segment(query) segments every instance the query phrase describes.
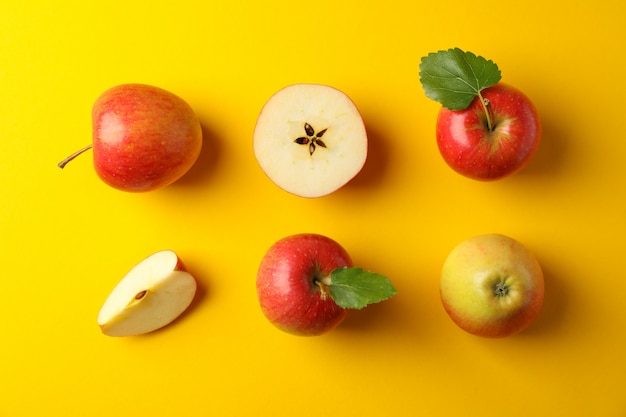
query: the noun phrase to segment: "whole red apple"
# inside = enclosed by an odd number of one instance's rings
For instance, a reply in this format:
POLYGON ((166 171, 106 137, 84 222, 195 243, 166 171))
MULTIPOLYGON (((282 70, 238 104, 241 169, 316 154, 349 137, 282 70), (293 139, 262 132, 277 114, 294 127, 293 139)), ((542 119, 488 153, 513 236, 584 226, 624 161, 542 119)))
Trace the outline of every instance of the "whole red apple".
POLYGON ((110 186, 124 191, 139 192, 154 190, 169 185, 184 175, 196 161, 202 146, 202 133, 200 124, 193 110, 184 100, 170 92, 160 88, 143 84, 122 84, 114 87, 104 92, 95 102, 92 109, 93 139, 92 144, 67 158, 58 165, 62 168, 76 156, 89 148, 93 148, 94 167, 99 177, 110 186))
POLYGON ((518 171, 527 165, 537 150, 541 135, 541 124, 537 111, 531 102, 522 92, 506 84, 498 83, 481 91, 481 95, 476 96, 468 108, 461 110, 450 110, 443 106, 439 112, 436 129, 437 142, 441 155, 448 165, 457 172, 469 178, 486 181, 502 178, 518 171))
POLYGON ((269 321, 283 331, 294 334, 312 336, 324 333, 334 328, 343 320, 349 311, 338 306, 328 294, 324 281, 335 268, 352 266, 351 258, 344 248, 330 238, 315 234, 298 234, 280 240, 271 246, 263 258, 258 270, 256 285, 258 297, 262 311, 269 321))

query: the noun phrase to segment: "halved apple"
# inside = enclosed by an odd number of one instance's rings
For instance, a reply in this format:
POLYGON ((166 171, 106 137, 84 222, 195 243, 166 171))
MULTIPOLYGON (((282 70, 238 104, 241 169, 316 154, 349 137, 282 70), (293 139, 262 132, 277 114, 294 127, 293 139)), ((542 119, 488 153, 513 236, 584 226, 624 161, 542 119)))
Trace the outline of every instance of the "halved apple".
POLYGON ((254 132, 254 150, 257 161, 267 176, 278 186, 288 192, 304 197, 320 197, 331 193, 342 187, 360 172, 366 160, 368 147, 367 133, 361 116, 356 106, 346 94, 330 86, 315 84, 296 84, 281 89, 270 98, 264 106, 258 118, 254 132))
POLYGON ((185 270, 183 263, 173 251, 165 250, 153 254, 132 268, 113 290, 104 303, 98 315, 98 323, 103 333, 110 336, 129 336, 143 334, 159 329, 170 323, 187 309, 195 296, 197 284, 193 276, 185 270))

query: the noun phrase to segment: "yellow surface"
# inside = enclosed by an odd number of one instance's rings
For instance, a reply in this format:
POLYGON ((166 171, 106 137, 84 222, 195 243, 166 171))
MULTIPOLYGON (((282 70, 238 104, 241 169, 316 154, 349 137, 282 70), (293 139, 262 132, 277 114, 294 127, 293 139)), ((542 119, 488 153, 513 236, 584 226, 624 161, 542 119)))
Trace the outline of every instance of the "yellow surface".
POLYGON ((0 291, 0 416, 7 416, 432 416, 625 416, 626 332, 624 249, 626 226, 626 141, 624 130, 626 7, 622 1, 571 2, 567 1, 433 2, 292 1, 238 2, 27 1, 7 0, 0 5, 0 262, 3 270, 0 291), (425 97, 417 76, 420 56, 455 45, 497 61, 505 81, 524 91, 534 102, 543 119, 544 139, 537 156, 524 172, 492 184, 464 179, 446 166, 435 149, 434 128, 439 105, 425 97), (349 94, 361 111, 370 135, 370 156, 362 173, 345 188, 328 197, 308 201, 282 192, 264 176, 253 157, 251 137, 258 111, 273 92, 295 82, 327 83, 349 94), (149 194, 128 194, 108 188, 95 175, 89 154, 60 170, 55 163, 91 141, 91 104, 104 89, 123 82, 151 83, 181 95, 197 111, 205 130, 205 146, 197 166, 177 184, 149 194), (325 234, 340 242, 360 266, 389 275, 400 291, 394 299, 351 314, 340 328, 320 338, 300 338, 278 332, 261 314, 255 294, 255 270, 266 249, 282 236, 305 231, 325 234), (462 333, 445 314, 438 296, 438 273, 447 253, 464 238, 487 232, 505 233, 521 241, 537 255, 546 273, 546 302, 541 317, 527 332, 504 340, 486 340, 462 333), (175 249, 201 283, 201 294, 189 313, 167 329, 143 337, 119 339, 100 335, 95 316, 110 290, 135 263, 158 249, 175 249))

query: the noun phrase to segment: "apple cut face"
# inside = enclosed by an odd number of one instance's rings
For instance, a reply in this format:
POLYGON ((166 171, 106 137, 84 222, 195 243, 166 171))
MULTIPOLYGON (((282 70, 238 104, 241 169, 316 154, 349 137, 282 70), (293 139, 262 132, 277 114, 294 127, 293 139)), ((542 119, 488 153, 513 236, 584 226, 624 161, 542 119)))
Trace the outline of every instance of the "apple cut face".
POLYGON ((110 336, 130 336, 148 333, 163 327, 170 323, 186 310, 191 303, 196 293, 197 283, 193 276, 186 271, 181 261, 173 251, 166 250, 158 252, 148 257, 131 269, 112 291, 101 308, 98 317, 98 323, 103 333, 110 336))
POLYGON ((360 172, 367 158, 368 143, 366 130, 361 116, 357 108, 347 95, 332 87, 316 84, 296 84, 284 88, 273 95, 264 106, 257 121, 254 133, 254 150, 257 161, 267 176, 278 186, 286 191, 299 196, 312 198, 327 195, 341 188, 360 172))

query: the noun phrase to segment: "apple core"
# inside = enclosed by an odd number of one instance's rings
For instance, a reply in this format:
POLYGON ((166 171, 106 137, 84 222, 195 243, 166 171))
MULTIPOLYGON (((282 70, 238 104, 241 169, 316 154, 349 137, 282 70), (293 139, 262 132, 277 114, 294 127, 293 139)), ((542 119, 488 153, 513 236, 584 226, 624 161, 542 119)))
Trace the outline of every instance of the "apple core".
POLYGON ((302 197, 313 198, 325 196, 341 188, 359 173, 366 161, 368 145, 367 134, 361 115, 352 100, 344 93, 330 86, 315 84, 295 84, 283 88, 277 92, 265 103, 258 117, 253 136, 254 154, 262 170, 272 182, 285 191, 302 197))

